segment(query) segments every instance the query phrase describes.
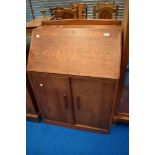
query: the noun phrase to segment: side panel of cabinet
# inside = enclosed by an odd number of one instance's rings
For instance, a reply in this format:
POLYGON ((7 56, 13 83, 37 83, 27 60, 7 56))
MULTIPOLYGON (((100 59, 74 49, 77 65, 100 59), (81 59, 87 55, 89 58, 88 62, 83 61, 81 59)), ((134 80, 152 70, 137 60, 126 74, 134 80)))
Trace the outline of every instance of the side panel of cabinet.
POLYGON ((120 103, 118 112, 121 113, 129 114, 129 86, 124 86, 122 92, 122 94, 120 103))
MULTIPOLYGON (((28 79, 27 73, 26 75, 26 118, 31 120, 38 121, 40 120, 40 113, 35 99, 34 94, 32 90, 32 88, 28 79)), ((29 52, 29 46, 26 50, 26 62, 27 64, 27 60, 29 52)))
POLYGON ((26 113, 29 114, 33 114, 31 115, 35 114, 34 115, 37 113, 35 108, 33 104, 33 102, 31 98, 30 94, 28 90, 28 88, 26 88, 26 113))
POLYGON ((105 83, 101 81, 90 80, 80 79, 73 79, 71 80, 73 95, 73 100, 74 106, 75 118, 76 124, 84 125, 97 128, 106 129, 108 130, 110 128, 110 124, 112 115, 112 108, 114 92, 114 82, 112 83, 105 83))
POLYGON ((39 105, 41 113, 42 114, 44 119, 58 122, 71 123, 73 123, 73 120, 71 108, 71 96, 69 82, 68 78, 58 76, 46 73, 30 72, 29 73, 29 77, 31 81, 32 86, 36 96, 38 105, 39 105))
POLYGON ((34 95, 34 94, 30 85, 28 78, 26 76, 26 118, 31 120, 38 121, 40 120, 40 115, 38 107, 36 103, 36 101, 34 95))

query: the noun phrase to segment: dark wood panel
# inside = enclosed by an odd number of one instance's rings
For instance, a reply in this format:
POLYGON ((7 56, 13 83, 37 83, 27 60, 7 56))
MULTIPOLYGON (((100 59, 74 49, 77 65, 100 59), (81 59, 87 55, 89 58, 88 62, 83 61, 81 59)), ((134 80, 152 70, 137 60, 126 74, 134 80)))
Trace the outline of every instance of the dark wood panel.
POLYGON ((30 118, 32 116, 36 118, 38 117, 39 119, 39 111, 35 98, 32 88, 28 79, 27 74, 26 76, 26 115, 30 118))
POLYGON ((40 121, 41 118, 39 110, 35 99, 34 96, 32 89, 29 82, 28 83, 28 79, 27 78, 26 89, 26 117, 28 120, 39 121, 40 121))
MULTIPOLYGON (((113 121, 114 123, 117 122, 123 122, 128 123, 129 121, 129 87, 128 85, 124 85, 122 93, 120 102, 117 113, 114 113, 113 117, 113 121)), ((116 106, 118 106, 117 104, 116 106)))
POLYGON ((79 124, 94 127, 98 128, 109 129, 112 115, 112 109, 114 90, 114 84, 106 83, 93 80, 90 81, 85 79, 71 79, 73 95, 73 101, 74 105, 75 117, 76 124, 79 124))
POLYGON ((125 86, 124 85, 123 90, 120 102, 119 109, 119 113, 125 113, 129 114, 129 86, 125 86))
POLYGON ((43 116, 43 119, 47 119, 60 122, 73 123, 72 110, 71 112, 72 107, 71 102, 71 95, 70 91, 69 82, 68 78, 57 76, 45 73, 29 72, 29 76, 32 82, 33 89, 35 93, 41 112, 43 116))
MULTIPOLYGON (((121 103, 123 102, 121 101, 123 96, 124 96, 123 92, 125 91, 123 90, 125 78, 128 62, 129 64, 129 0, 125 0, 125 9, 124 18, 122 24, 123 39, 123 43, 121 62, 121 67, 120 72, 121 70, 120 74, 119 85, 117 92, 118 92, 117 95, 116 104, 114 114, 116 116, 118 115, 119 117, 120 103, 122 108, 123 106, 124 107, 128 108, 128 104, 127 106, 125 102, 121 103), (124 106, 121 104, 123 104, 125 103, 125 105, 124 106)), ((129 116, 129 113, 125 113, 128 114, 129 116)), ((124 110, 127 111, 129 110, 124 110)), ((125 120, 126 122, 126 119, 125 120)))
MULTIPOLYGON (((32 88, 29 81, 27 74, 26 75, 26 118, 30 120, 36 121, 40 121, 41 117, 40 114, 35 98, 34 94, 32 90, 32 88)), ((27 47, 26 52, 26 65, 27 63, 29 51, 29 47, 27 47)))
POLYGON ((32 34, 32 32, 34 28, 26 28, 26 36, 31 36, 32 34))
POLYGON ((32 99, 28 90, 28 88, 26 88, 26 113, 29 114, 35 114, 33 115, 37 114, 37 111, 34 106, 33 103, 32 99))
POLYGON ((121 97, 120 103, 119 105, 117 114, 114 113, 113 117, 113 121, 114 123, 117 122, 121 122, 128 123, 129 121, 129 87, 128 85, 124 85, 121 97))

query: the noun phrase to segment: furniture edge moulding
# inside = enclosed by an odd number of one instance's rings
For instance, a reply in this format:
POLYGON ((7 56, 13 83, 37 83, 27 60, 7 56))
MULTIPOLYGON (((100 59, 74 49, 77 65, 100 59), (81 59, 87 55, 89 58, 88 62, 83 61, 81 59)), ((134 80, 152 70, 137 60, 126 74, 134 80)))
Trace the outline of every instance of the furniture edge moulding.
POLYGON ((49 20, 43 21, 42 20, 41 25, 120 25, 122 24, 122 20, 120 19, 64 19, 62 20, 49 20))

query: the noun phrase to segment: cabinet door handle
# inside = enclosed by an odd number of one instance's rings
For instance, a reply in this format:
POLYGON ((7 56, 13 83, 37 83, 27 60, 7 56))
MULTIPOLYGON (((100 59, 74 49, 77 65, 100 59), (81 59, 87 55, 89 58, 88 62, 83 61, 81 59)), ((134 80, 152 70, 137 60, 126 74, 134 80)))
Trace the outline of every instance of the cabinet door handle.
POLYGON ((63 95, 64 101, 64 106, 67 110, 68 107, 67 96, 65 95, 63 95))
POLYGON ((80 97, 78 97, 80 96, 76 97, 76 105, 78 110, 80 110, 80 97))

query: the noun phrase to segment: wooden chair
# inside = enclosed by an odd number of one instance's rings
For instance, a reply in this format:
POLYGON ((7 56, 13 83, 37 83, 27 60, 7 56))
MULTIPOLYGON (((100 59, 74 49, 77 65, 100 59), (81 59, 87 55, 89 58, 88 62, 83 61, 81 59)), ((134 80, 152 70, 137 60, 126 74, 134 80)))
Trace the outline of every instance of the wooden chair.
POLYGON ((50 12, 51 12, 52 19, 86 19, 87 17, 87 7, 86 3, 74 3, 76 4, 71 4, 71 5, 65 8, 59 7, 54 8, 50 8, 50 12))
POLYGON ((76 19, 78 15, 78 9, 77 8, 71 9, 73 8, 52 8, 54 9, 50 8, 50 12, 51 12, 52 19, 76 19))
POLYGON ((115 2, 111 3, 110 3, 100 2, 102 3, 97 3, 93 8, 94 18, 99 19, 117 19, 118 13, 118 5, 115 4, 115 2))
POLYGON ((71 8, 75 9, 76 7, 78 10, 78 16, 77 14, 79 20, 80 19, 86 19, 87 17, 87 7, 86 3, 74 3, 76 4, 71 4, 71 8))
POLYGON ((55 14, 55 11, 62 10, 63 10, 63 7, 56 7, 54 8, 50 8, 51 17, 52 16, 56 15, 55 14))

